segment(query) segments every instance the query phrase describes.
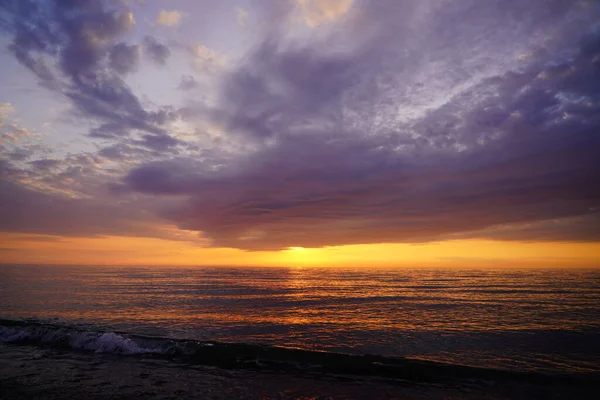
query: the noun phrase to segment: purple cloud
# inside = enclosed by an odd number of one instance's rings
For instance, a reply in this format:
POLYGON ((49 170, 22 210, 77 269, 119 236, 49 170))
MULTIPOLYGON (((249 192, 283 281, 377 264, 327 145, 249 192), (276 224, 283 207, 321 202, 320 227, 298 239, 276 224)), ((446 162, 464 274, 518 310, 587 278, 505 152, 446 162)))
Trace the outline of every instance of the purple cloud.
POLYGON ((158 65, 165 65, 171 53, 167 46, 157 41, 154 37, 146 36, 144 39, 144 49, 148 57, 158 65))
MULTIPOLYGON (((2 2, 2 8, 7 16, 0 28, 13 37, 9 49, 19 62, 34 73, 43 85, 62 94, 70 99, 77 114, 84 119, 98 123, 90 132, 91 137, 114 138, 127 136, 132 131, 141 131, 156 135, 168 135, 163 125, 177 118, 173 110, 168 108, 146 109, 121 76, 137 70, 141 46, 122 43, 122 37, 131 32, 135 24, 133 14, 123 6, 99 0, 81 1, 53 1, 49 2, 26 0, 17 2, 2 2)), ((170 53, 169 49, 148 36, 144 41, 144 50, 153 61, 163 64, 170 53)))
POLYGON ((151 225, 152 220, 135 209, 91 200, 77 199, 71 199, 25 188, 21 185, 5 182, 0 182, 0 231, 11 232, 74 236, 94 236, 111 235, 160 237, 160 232, 151 225))
POLYGON ((138 68, 140 51, 139 47, 135 45, 128 45, 124 43, 119 43, 111 48, 109 55, 110 59, 110 64, 113 70, 123 75, 133 72, 138 68))
MULTIPOLYGON (((367 2, 362 11, 365 32, 353 32, 370 38, 348 51, 330 51, 345 38, 298 47, 270 35, 225 82, 220 105, 209 113, 242 140, 249 141, 259 149, 215 171, 201 171, 189 160, 155 163, 134 169, 123 182, 132 190, 158 196, 177 195, 188 200, 160 213, 181 227, 206 232, 219 245, 252 249, 277 249, 292 246, 316 246, 360 243, 435 240, 506 224, 522 224, 561 218, 595 218, 600 200, 600 188, 595 179, 600 170, 595 156, 599 153, 600 103, 598 99, 597 35, 584 24, 572 24, 569 19, 578 13, 576 6, 560 1, 532 4, 463 2, 442 7, 429 15, 415 3, 401 14, 399 2, 367 2), (531 32, 544 33, 548 26, 560 27, 564 36, 550 47, 537 48, 531 32), (520 38, 525 50, 534 50, 520 66, 512 39, 520 38), (418 15, 425 27, 412 28, 418 15), (432 64, 442 64, 445 70, 433 70, 432 64), (250 240, 247 232, 261 232, 250 240), (440 101, 436 107, 421 105, 440 101)), ((556 235, 545 235, 543 230, 536 233, 537 240, 551 240, 556 235)), ((531 232, 514 232, 515 237, 532 237, 531 232)))
POLYGON ((181 142, 166 134, 155 134, 153 135, 145 135, 138 143, 147 148, 158 151, 162 151, 177 146, 181 142))
POLYGON ((180 90, 184 90, 185 91, 194 89, 198 87, 198 84, 193 76, 188 75, 184 75, 183 77, 182 75, 181 81, 178 87, 180 90))
MULTIPOLYGON (((600 33, 594 23, 600 15, 600 8, 592 3, 563 0, 433 2, 375 0, 356 2, 358 8, 331 29, 319 26, 318 34, 295 37, 284 29, 284 5, 279 5, 262 41, 234 67, 224 70, 218 95, 209 102, 192 101, 180 110, 170 107, 148 107, 127 85, 124 76, 134 71, 139 63, 137 46, 124 41, 132 20, 127 10, 98 1, 76 3, 76 14, 60 3, 26 1, 4 6, 14 18, 2 27, 12 35, 11 53, 47 87, 66 96, 82 118, 95 122, 88 135, 113 142, 100 148, 92 160, 71 158, 59 164, 47 159, 33 160, 25 170, 5 161, 1 203, 18 211, 3 214, 0 229, 24 232, 66 234, 139 234, 136 227, 157 219, 208 235, 218 245, 252 250, 386 242, 416 242, 462 237, 534 240, 598 240, 597 224, 600 196, 598 155, 600 151, 600 33), (21 183, 32 179, 61 189, 64 182, 98 200, 70 199, 35 191, 21 183), (204 124, 191 130, 204 140, 189 147, 166 128, 180 117, 186 124, 204 124), (101 171, 93 165, 104 160, 112 166, 101 171), (89 32, 103 39, 90 42, 89 32)), ((158 39, 146 37, 141 45, 146 56, 161 66, 172 53, 158 39)), ((195 79, 183 76, 180 90, 196 87, 195 79)))

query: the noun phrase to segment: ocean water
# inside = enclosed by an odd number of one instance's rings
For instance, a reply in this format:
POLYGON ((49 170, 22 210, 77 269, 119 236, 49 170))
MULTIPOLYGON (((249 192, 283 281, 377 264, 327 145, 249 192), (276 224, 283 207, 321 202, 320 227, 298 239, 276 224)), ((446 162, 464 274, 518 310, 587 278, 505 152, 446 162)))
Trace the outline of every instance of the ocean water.
POLYGON ((74 341, 92 350, 140 352, 140 345, 130 341, 122 333, 170 339, 185 339, 272 345, 300 349, 403 357, 488 368, 551 373, 600 373, 600 270, 466 270, 343 268, 190 268, 67 266, 22 266, 0 265, 0 318, 24 324, 17 326, 0 324, 0 341, 12 341, 24 335, 44 335, 46 341, 69 328, 87 332, 74 341))

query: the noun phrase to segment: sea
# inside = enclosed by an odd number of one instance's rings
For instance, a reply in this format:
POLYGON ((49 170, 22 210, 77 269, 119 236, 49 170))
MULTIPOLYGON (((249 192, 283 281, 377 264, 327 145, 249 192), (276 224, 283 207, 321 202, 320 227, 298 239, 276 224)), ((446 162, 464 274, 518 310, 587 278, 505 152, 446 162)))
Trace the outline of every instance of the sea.
POLYGON ((0 342, 33 342, 44 345, 58 344, 76 349, 119 354, 165 353, 189 350, 190 343, 219 344, 240 344, 352 355, 370 355, 430 361, 454 365, 549 374, 596 374, 600 372, 600 271, 592 269, 453 269, 272 267, 154 267, 1 265, 0 270, 0 342))

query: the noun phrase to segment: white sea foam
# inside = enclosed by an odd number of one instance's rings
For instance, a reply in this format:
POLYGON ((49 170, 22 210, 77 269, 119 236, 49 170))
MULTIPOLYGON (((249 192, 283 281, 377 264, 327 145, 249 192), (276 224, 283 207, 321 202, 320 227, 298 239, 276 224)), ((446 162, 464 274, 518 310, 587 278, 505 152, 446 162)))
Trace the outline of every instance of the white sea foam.
POLYGON ((131 354, 154 353, 158 351, 140 347, 140 346, 131 339, 112 332, 99 334, 98 333, 84 333, 72 335, 70 341, 71 347, 78 349, 92 350, 98 353, 108 353, 131 354))
POLYGON ((112 332, 76 331, 60 327, 36 326, 22 326, 8 327, 0 326, 0 342, 10 343, 13 342, 33 342, 51 345, 65 346, 74 349, 93 351, 97 353, 136 354, 152 353, 159 354, 163 353, 158 343, 151 347, 140 346, 135 340, 126 336, 112 332))

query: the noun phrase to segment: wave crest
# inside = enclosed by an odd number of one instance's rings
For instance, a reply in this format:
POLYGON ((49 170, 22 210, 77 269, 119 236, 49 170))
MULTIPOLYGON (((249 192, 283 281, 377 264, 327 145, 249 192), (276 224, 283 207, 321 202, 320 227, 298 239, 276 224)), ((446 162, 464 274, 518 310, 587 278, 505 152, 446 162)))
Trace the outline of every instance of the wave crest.
POLYGON ((89 330, 76 326, 67 326, 30 321, 21 321, 0 319, 0 342, 43 346, 103 353, 130 355, 149 355, 156 357, 181 360, 187 363, 213 366, 231 369, 241 369, 291 371, 313 374, 331 373, 370 376, 417 381, 440 381, 477 378, 482 379, 492 379, 527 380, 548 383, 558 380, 573 380, 581 384, 589 384, 598 380, 598 374, 558 375, 550 375, 533 372, 519 372, 454 365, 421 360, 370 355, 355 355, 284 348, 264 345, 227 343, 153 337, 116 332, 89 330))

